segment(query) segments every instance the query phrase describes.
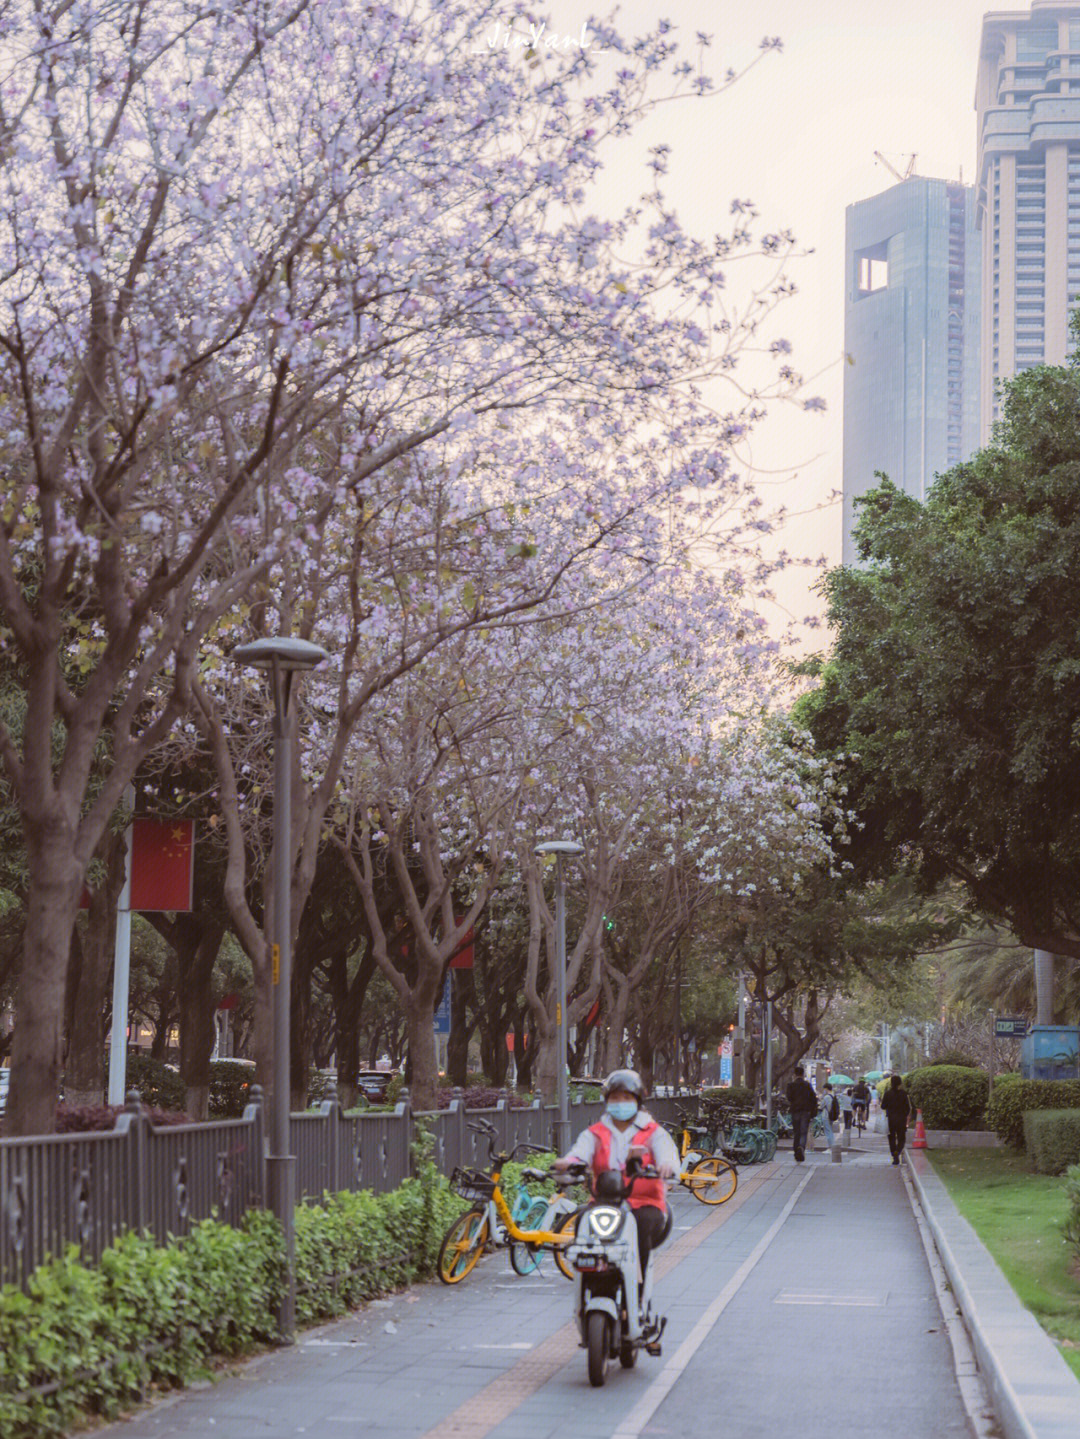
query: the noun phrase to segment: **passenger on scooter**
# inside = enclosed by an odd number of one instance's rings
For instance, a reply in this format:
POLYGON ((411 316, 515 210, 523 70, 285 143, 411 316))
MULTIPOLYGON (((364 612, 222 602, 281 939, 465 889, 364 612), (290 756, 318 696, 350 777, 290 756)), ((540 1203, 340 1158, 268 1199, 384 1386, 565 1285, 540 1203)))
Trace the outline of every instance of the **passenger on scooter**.
POLYGON ((637 1225, 641 1273, 645 1274, 651 1250, 664 1241, 670 1231, 671 1221, 667 1203, 665 1181, 677 1177, 680 1166, 679 1151, 669 1134, 641 1107, 645 1088, 634 1070, 621 1069, 612 1072, 605 1081, 603 1092, 607 1108, 601 1119, 580 1134, 567 1154, 554 1162, 553 1169, 561 1171, 579 1163, 592 1169, 594 1186, 597 1177, 605 1171, 613 1169, 625 1171, 628 1159, 635 1156, 640 1162, 657 1168, 660 1178, 637 1180, 628 1199, 637 1225))

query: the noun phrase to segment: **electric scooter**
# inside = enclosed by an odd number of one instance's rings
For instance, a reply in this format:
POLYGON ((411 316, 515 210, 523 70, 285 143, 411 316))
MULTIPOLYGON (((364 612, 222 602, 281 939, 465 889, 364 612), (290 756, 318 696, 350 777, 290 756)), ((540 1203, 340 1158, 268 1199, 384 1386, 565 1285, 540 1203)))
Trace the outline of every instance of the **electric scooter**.
MULTIPOLYGON (((581 1211, 574 1240, 566 1249, 566 1259, 578 1274, 574 1313, 579 1329, 581 1347, 586 1348, 588 1379, 593 1388, 604 1385, 609 1360, 617 1358, 623 1368, 634 1368, 640 1349, 658 1357, 666 1319, 656 1314, 652 1298, 652 1253, 643 1280, 639 1283, 640 1268, 637 1228, 629 1198, 636 1180, 659 1178, 658 1171, 630 1157, 625 1174, 615 1169, 597 1175, 594 1200, 581 1211)), ((587 1175, 586 1166, 576 1166, 565 1173, 577 1183, 587 1175)), ((672 1219, 668 1210, 668 1230, 672 1219)))

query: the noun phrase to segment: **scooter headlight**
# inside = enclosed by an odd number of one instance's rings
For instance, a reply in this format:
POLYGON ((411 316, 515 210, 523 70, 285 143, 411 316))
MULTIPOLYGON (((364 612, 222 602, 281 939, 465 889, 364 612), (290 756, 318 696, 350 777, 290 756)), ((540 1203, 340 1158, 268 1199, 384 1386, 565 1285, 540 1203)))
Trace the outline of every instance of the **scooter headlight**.
POLYGON ((614 1238, 620 1227, 624 1217, 620 1210, 611 1206, 597 1205, 586 1211, 586 1218, 589 1230, 600 1240, 605 1241, 614 1238))

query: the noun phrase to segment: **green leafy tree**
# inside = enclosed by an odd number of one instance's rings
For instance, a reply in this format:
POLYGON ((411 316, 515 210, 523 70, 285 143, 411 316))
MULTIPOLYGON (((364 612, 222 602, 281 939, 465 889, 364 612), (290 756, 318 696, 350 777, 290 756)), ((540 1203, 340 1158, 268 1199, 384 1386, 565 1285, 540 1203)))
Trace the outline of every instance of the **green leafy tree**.
POLYGON ((824 751, 845 754, 849 804, 858 821, 850 856, 862 874, 884 874, 903 866, 929 891, 947 876, 959 880, 974 911, 1006 927, 1023 944, 1080 959, 1080 470, 1080 365, 1030 370, 1008 384, 993 444, 939 478, 922 504, 885 479, 865 496, 856 532, 862 566, 832 570, 824 582, 836 643, 832 658, 819 672, 819 688, 800 702, 799 715, 824 751))

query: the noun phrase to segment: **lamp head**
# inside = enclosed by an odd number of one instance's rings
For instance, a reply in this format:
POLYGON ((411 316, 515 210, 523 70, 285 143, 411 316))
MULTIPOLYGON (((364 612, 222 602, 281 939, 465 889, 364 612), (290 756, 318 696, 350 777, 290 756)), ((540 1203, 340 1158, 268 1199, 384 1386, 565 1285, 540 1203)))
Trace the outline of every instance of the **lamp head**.
POLYGON ((236 662, 263 669, 271 669, 276 659, 279 669, 286 671, 308 670, 331 657, 322 647, 304 640, 288 637, 261 638, 232 648, 230 657, 236 662))
POLYGON ((575 840, 563 839, 542 842, 535 847, 534 853, 538 855, 546 855, 550 854, 571 856, 578 856, 584 853, 584 847, 575 840))

